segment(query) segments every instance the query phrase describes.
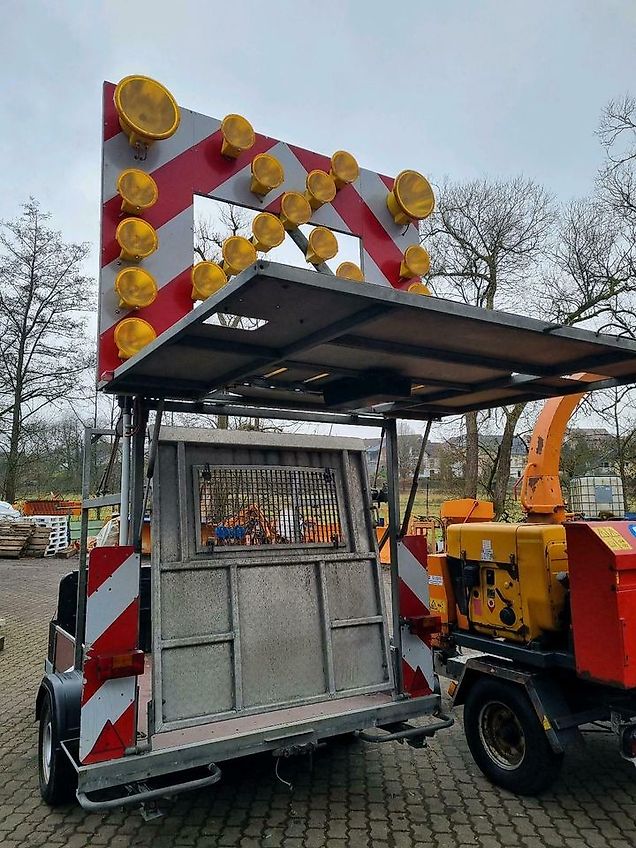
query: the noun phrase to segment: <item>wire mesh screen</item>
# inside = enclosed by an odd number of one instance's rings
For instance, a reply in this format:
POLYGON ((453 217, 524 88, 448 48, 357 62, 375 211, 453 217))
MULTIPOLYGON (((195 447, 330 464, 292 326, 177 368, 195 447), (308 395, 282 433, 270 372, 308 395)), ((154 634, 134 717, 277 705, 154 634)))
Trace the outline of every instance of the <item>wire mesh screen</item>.
POLYGON ((206 466, 197 468, 201 532, 200 542, 203 547, 224 546, 302 545, 339 546, 342 542, 342 536, 335 471, 331 468, 272 466, 206 466))

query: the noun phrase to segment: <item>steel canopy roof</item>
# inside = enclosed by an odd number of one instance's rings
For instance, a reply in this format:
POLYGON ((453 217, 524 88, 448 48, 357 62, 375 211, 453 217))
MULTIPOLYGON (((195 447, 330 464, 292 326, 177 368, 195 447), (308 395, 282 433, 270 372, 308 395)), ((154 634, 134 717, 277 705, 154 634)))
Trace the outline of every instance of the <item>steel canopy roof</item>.
POLYGON ((636 381, 636 342, 497 311, 488 311, 444 299, 411 294, 384 286, 353 282, 310 270, 259 261, 193 310, 134 357, 117 368, 112 379, 100 385, 106 392, 178 399, 206 400, 215 398, 262 407, 311 411, 379 412, 397 417, 421 419, 445 416, 636 381), (377 384, 389 388, 390 397, 377 398, 363 388, 377 384), (581 371, 592 372, 600 378, 589 384, 568 377, 581 371), (219 319, 217 315, 241 316, 243 320, 219 319))

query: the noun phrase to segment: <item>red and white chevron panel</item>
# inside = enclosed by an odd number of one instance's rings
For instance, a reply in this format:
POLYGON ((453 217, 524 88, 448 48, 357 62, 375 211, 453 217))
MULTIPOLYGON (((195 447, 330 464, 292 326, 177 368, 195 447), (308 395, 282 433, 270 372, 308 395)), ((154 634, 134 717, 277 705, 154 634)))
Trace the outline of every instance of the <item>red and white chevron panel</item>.
MULTIPOLYGON (((151 146, 144 161, 135 160, 135 150, 121 130, 113 102, 114 84, 104 83, 103 169, 98 378, 104 379, 121 364, 114 342, 114 326, 129 313, 119 308, 113 282, 121 266, 115 232, 121 217, 121 200, 116 191, 117 178, 125 168, 135 167, 152 174, 159 191, 158 202, 143 215, 158 232, 159 249, 142 263, 155 278, 159 291, 153 305, 135 311, 135 315, 149 321, 159 336, 192 309, 190 272, 193 262, 193 198, 197 194, 255 209, 279 212, 281 194, 292 190, 304 192, 307 173, 314 168, 329 170, 331 161, 328 157, 258 134, 254 146, 235 160, 221 156, 221 121, 180 107, 181 119, 179 129, 172 137, 151 146), (250 190, 250 164, 255 155, 266 151, 277 157, 285 169, 285 182, 266 196, 264 205, 250 190)), ((339 190, 333 202, 315 211, 311 223, 359 237, 362 245, 361 267, 367 282, 406 288, 412 280, 400 280, 399 269, 404 249, 419 241, 417 226, 396 226, 386 206, 387 193, 393 188, 393 179, 361 168, 359 179, 339 190)))
MULTIPOLYGON (((399 603, 401 619, 417 619, 422 616, 429 616, 429 580, 427 568, 427 543, 425 535, 411 535, 402 538, 398 543, 399 603)), ((414 697, 430 694, 435 689, 435 677, 433 667, 433 654, 430 641, 432 636, 428 633, 423 635, 411 631, 414 629, 405 624, 401 628, 403 685, 405 692, 414 697)))
POLYGON ((137 649, 139 632, 139 591, 140 559, 131 546, 94 548, 90 553, 88 573, 85 644, 80 721, 80 762, 87 764, 123 757, 126 749, 134 745, 136 740, 137 688, 137 676, 103 680, 99 672, 99 658, 128 653, 137 649))

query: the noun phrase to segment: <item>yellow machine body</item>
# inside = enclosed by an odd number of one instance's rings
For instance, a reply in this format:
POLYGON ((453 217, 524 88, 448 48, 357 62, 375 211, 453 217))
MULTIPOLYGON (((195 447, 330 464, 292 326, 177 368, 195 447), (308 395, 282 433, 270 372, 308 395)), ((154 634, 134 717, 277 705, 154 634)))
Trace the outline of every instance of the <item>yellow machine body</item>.
POLYGON ((565 600, 565 590, 557 578, 558 573, 567 572, 568 566, 565 545, 565 533, 563 525, 517 524, 481 522, 451 525, 447 530, 447 557, 458 608, 458 624, 462 620, 460 594, 464 593, 465 607, 470 629, 494 637, 500 637, 527 644, 545 633, 562 631, 564 625, 563 616, 565 600))

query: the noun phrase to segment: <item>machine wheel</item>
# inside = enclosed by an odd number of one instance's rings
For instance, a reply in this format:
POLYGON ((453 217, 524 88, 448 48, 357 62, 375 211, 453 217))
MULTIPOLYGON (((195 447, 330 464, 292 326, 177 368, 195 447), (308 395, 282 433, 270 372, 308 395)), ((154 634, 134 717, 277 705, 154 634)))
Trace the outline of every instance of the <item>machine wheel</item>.
POLYGON ((59 745, 59 735, 54 716, 51 696, 47 693, 42 704, 40 716, 38 749, 39 781, 40 792, 44 801, 51 806, 55 806, 70 802, 74 798, 77 785, 77 775, 66 755, 59 745))
POLYGON ((464 729, 469 748, 479 768, 490 781, 516 794, 533 795, 545 790, 557 777, 562 764, 563 754, 554 753, 529 700, 520 687, 491 679, 482 679, 476 682, 467 695, 464 710, 464 729))

